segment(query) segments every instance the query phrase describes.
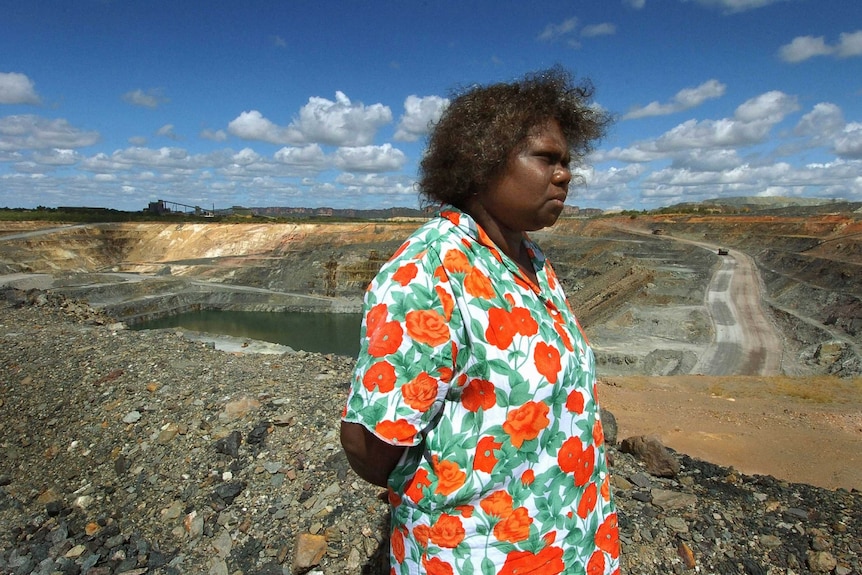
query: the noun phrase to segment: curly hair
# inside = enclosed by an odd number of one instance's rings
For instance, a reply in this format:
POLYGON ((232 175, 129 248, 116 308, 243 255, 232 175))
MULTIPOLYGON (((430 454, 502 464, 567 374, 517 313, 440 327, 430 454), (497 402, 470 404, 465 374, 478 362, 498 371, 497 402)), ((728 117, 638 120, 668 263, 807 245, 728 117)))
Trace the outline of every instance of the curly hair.
POLYGON ((515 82, 476 86, 455 95, 432 131, 427 148, 420 165, 418 188, 425 204, 447 203, 461 208, 470 196, 487 188, 493 179, 505 169, 511 154, 522 149, 533 130, 552 120, 557 121, 570 148, 573 164, 577 166, 593 148, 593 143, 603 136, 611 118, 603 111, 590 105, 594 89, 588 79, 575 86, 571 74, 559 66, 548 70, 532 73, 515 82))

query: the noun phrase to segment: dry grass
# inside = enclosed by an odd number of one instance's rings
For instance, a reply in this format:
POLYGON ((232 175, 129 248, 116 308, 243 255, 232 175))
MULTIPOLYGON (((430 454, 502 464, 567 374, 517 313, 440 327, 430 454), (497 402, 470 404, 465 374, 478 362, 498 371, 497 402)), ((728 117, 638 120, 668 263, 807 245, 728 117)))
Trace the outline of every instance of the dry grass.
POLYGON ((765 377, 714 378, 705 390, 712 396, 727 398, 758 398, 779 397, 817 404, 862 404, 862 378, 846 379, 828 376, 793 377, 783 376, 765 377))

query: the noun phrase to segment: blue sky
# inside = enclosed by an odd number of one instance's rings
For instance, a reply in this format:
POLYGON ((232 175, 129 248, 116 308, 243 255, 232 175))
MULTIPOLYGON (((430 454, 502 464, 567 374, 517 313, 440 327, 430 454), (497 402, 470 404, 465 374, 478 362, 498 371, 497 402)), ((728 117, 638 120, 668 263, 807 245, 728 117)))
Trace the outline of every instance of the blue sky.
POLYGON ((454 89, 471 84, 510 80, 558 64, 595 83, 597 103, 617 119, 582 171, 584 185, 572 188, 568 204, 606 209, 644 209, 719 197, 765 195, 862 200, 862 3, 855 0, 547 0, 541 3, 503 0, 346 1, 266 1, 0 0, 0 207, 88 206, 137 211, 156 199, 216 209, 237 205, 355 208, 417 207, 414 183, 428 129, 454 89))

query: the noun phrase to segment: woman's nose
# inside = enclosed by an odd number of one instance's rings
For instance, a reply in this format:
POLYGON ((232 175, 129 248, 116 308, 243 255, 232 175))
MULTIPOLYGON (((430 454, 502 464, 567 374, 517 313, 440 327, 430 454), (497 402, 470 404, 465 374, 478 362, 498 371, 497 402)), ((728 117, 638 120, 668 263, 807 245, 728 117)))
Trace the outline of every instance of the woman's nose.
POLYGON ((555 170, 553 177, 553 181, 556 185, 567 186, 570 181, 572 176, 571 171, 568 166, 562 165, 558 165, 555 170))

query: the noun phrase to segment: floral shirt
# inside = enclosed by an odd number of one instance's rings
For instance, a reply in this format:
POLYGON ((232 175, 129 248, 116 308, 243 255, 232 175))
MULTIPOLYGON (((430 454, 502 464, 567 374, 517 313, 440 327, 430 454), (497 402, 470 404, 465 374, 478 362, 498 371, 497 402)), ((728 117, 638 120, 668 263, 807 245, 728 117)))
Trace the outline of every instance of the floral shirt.
POLYGON ((409 447, 389 478, 389 498, 392 508, 390 559, 394 574, 497 574, 614 573, 619 571, 619 545, 616 509, 611 495, 595 381, 594 356, 549 263, 536 245, 524 236, 540 285, 528 279, 467 214, 449 207, 413 233, 382 268, 366 293, 361 348, 343 420, 362 424, 387 443, 409 447))

